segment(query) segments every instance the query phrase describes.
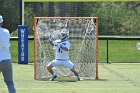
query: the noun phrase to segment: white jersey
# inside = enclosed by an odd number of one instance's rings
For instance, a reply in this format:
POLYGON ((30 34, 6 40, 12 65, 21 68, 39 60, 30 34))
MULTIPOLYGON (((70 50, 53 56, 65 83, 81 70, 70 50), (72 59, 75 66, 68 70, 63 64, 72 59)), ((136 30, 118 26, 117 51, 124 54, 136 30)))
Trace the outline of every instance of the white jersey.
POLYGON ((8 30, 0 27, 0 61, 3 60, 7 59, 11 59, 11 56, 9 48, 10 46, 10 42, 9 38, 10 40, 10 35, 8 30))
POLYGON ((64 47, 67 47, 68 49, 69 50, 70 46, 70 44, 68 40, 64 41, 59 40, 55 40, 54 42, 54 46, 55 50, 55 59, 58 60, 69 60, 69 52, 70 51, 63 50, 62 47, 61 49, 59 45, 61 45, 64 47), (59 46, 55 46, 56 45, 57 45, 59 46))

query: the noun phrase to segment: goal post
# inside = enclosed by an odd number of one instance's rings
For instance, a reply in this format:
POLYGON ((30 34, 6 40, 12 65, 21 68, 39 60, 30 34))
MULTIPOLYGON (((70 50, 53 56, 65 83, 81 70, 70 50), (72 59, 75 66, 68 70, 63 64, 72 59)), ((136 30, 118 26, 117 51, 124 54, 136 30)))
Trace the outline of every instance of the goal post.
MULTIPOLYGON (((70 59, 75 65, 76 70, 78 71, 81 78, 86 79, 98 79, 98 17, 34 17, 34 79, 37 80, 48 80, 51 76, 51 75, 47 70, 47 64, 55 58, 54 54, 54 50, 52 46, 48 43, 47 38, 47 37, 51 35, 53 40, 59 39, 59 33, 58 24, 63 22, 69 31, 70 32, 69 37, 70 42, 71 44, 69 53, 70 57, 70 59)), ((75 78, 72 72, 68 69, 62 66, 63 67, 58 68, 54 68, 54 72, 58 74, 58 76, 62 77, 66 77, 75 78)))

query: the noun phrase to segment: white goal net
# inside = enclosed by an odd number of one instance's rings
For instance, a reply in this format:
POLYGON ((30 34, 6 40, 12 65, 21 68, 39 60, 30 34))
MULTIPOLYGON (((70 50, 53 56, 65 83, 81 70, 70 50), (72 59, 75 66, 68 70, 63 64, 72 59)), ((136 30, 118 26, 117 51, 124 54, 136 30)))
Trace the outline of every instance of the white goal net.
MULTIPOLYGON (((69 39, 71 44, 70 49, 69 56, 70 54, 70 59, 75 65, 76 70, 78 71, 81 78, 86 79, 98 79, 98 18, 96 17, 35 17, 34 20, 34 76, 36 80, 47 80, 52 76, 47 70, 47 64, 55 58, 54 54, 54 50, 52 46, 48 43, 47 38, 47 37, 51 35, 53 40, 55 40, 59 38, 59 33, 60 33, 58 29, 58 24, 63 22, 69 31, 70 32, 69 39)), ((73 79, 75 78, 72 72, 68 69, 64 67, 59 67, 61 68, 55 68, 53 69, 55 73, 57 73, 59 77, 63 77, 63 79, 67 77, 71 78, 69 79, 73 79)))

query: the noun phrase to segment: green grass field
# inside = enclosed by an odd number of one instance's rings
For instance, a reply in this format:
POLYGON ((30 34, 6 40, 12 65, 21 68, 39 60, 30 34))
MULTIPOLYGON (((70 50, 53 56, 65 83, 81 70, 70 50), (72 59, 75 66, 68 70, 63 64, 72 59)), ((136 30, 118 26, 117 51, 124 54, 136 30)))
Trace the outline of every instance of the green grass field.
MULTIPOLYGON (((17 93, 140 93, 140 77, 139 79, 140 73, 140 64, 134 62, 140 62, 140 56, 139 58, 140 52, 136 49, 136 45, 137 41, 119 41, 115 40, 113 41, 109 41, 109 59, 113 64, 99 63, 99 80, 86 80, 82 81, 72 82, 67 81, 67 79, 61 81, 52 81, 54 82, 48 81, 42 81, 34 80, 34 66, 32 62, 33 62, 33 41, 29 41, 29 62, 31 62, 27 65, 21 65, 17 64, 18 58, 17 53, 17 41, 11 41, 11 49, 13 65, 14 73, 14 80, 16 87, 17 93), (128 61, 133 62, 131 63, 124 63, 128 61), (113 62, 117 61, 121 63, 113 63, 113 62)), ((106 41, 102 40, 99 40, 99 62, 106 62, 106 41)), ((2 74, 0 74, 0 93, 8 93, 6 86, 3 80, 2 74)))
MULTIPOLYGON (((99 80, 92 80, 72 82, 62 81, 61 82, 57 81, 40 81, 34 80, 33 65, 33 64, 24 65, 20 65, 16 63, 13 64, 14 74, 14 80, 16 87, 17 93, 140 93, 140 77, 139 79, 140 73, 140 64, 105 64, 103 63, 99 64, 99 80)), ((0 76, 0 93, 8 93, 5 83, 3 82, 2 74, 0 76)))

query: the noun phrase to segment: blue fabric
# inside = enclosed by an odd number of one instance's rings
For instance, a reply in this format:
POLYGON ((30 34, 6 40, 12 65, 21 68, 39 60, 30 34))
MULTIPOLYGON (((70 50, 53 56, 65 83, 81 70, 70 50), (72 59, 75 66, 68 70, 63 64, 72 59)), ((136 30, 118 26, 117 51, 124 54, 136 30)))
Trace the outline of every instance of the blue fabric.
POLYGON ((5 82, 7 86, 9 93, 16 93, 16 92, 13 81, 13 73, 11 61, 9 58, 8 60, 4 60, 0 61, 0 72, 2 72, 4 79, 5 82))

